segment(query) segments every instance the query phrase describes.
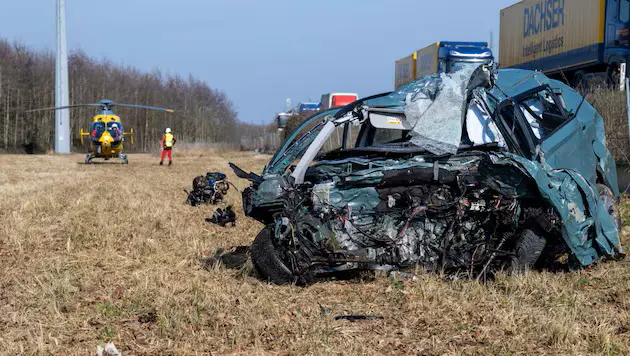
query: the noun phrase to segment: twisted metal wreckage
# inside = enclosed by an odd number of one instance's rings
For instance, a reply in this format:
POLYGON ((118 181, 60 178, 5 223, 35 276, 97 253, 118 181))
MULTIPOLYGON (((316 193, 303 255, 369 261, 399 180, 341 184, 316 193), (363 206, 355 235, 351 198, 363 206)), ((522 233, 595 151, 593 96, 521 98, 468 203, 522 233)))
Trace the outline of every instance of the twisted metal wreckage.
POLYGON ((601 260, 624 256, 618 235, 620 221, 617 206, 619 197, 614 160, 607 149, 602 118, 588 102, 569 87, 537 72, 483 66, 452 74, 430 75, 402 87, 397 91, 365 98, 344 107, 320 113, 303 122, 285 142, 259 176, 231 165, 237 175, 253 182, 242 194, 245 214, 266 224, 251 246, 252 261, 259 273, 273 282, 308 284, 324 276, 350 270, 375 269, 395 269, 418 266, 452 275, 481 276, 500 269, 519 270, 550 262, 566 252, 576 265, 586 266, 601 260), (322 148, 342 129, 342 143, 337 149, 323 152, 322 148), (360 129, 356 141, 351 133, 353 127, 360 129))

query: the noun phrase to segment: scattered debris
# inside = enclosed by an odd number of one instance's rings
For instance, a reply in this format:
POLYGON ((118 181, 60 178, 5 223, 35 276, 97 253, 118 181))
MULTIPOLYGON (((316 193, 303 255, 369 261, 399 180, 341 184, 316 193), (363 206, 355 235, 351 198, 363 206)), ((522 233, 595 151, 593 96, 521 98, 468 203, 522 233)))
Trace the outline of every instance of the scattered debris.
POLYGON ((226 178, 225 174, 218 172, 208 172, 204 175, 198 176, 193 179, 193 190, 189 192, 184 190, 188 195, 186 203, 192 206, 197 206, 203 204, 215 204, 221 202, 229 189, 230 182, 226 178))
POLYGON ((230 222, 232 227, 236 225, 236 215, 231 205, 222 210, 222 209, 218 207, 211 218, 206 218, 206 221, 224 227, 230 222))
POLYGON ((148 324, 155 323, 157 320, 157 312, 152 309, 142 313, 138 316, 138 321, 143 324, 148 324))
POLYGON ((244 268, 248 261, 249 257, 249 246, 237 246, 226 252, 226 251, 222 249, 218 249, 212 257, 201 259, 201 262, 207 270, 213 268, 218 264, 219 264, 229 269, 240 269, 244 268))
POLYGON ((392 271, 391 273, 390 271, 390 276, 396 278, 401 278, 406 279, 417 280, 418 278, 415 274, 404 272, 396 271, 392 271))
POLYGON ((336 316, 335 315, 334 320, 346 320, 350 321, 367 320, 380 320, 385 318, 381 316, 376 316, 356 315, 344 315, 342 316, 336 316))
POLYGON ((117 349, 113 343, 108 343, 103 347, 99 345, 97 347, 96 356, 122 356, 122 355, 117 349))
POLYGON ((328 307, 325 307, 320 304, 319 305, 321 313, 322 314, 330 314, 332 311, 332 309, 328 307))

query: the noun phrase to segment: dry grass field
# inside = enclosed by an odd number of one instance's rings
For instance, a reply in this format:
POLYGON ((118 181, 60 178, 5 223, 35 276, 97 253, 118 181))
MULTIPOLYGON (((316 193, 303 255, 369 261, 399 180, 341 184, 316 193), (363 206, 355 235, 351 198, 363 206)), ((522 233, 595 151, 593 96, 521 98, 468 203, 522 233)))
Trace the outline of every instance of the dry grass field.
MULTIPOLYGON (((190 151, 176 153, 174 167, 158 167, 155 155, 130 155, 130 165, 81 165, 82 157, 0 155, 0 354, 89 355, 100 342, 112 341, 124 355, 280 354, 630 354, 630 264, 605 263, 583 271, 568 273, 532 272, 523 276, 502 276, 485 284, 469 281, 448 282, 435 275, 423 274, 416 280, 397 280, 381 275, 372 280, 321 283, 307 288, 269 285, 246 272, 217 267, 206 269, 199 260, 217 249, 249 244, 262 226, 242 216, 239 194, 231 190, 228 198, 240 216, 235 228, 222 228, 203 221, 215 208, 186 206, 184 189, 189 187, 193 177, 211 170, 223 170, 240 189, 247 185, 229 172, 228 159, 258 173, 270 157, 251 153, 217 153, 190 151), (344 314, 378 315, 384 319, 352 322, 333 319, 344 314)), ((630 221, 630 206, 623 205, 624 220, 630 221)), ((627 246, 630 242, 628 230, 622 238, 627 246)))

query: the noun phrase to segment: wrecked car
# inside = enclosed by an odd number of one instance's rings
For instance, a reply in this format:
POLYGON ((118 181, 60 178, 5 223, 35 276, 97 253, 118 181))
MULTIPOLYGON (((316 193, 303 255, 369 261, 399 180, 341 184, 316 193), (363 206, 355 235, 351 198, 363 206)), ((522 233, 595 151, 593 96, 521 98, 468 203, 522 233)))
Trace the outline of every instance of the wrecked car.
POLYGON ((266 224, 251 246, 252 262, 260 275, 277 284, 308 284, 332 275, 349 271, 418 268, 451 276, 482 277, 499 270, 522 271, 565 256, 576 266, 586 266, 599 261, 624 256, 618 234, 620 219, 617 207, 619 196, 614 160, 607 149, 602 118, 585 99, 569 87, 538 72, 482 66, 450 74, 427 75, 392 92, 361 99, 344 107, 322 112, 304 121, 286 140, 260 175, 246 172, 230 163, 237 176, 251 181, 251 185, 242 193, 245 215, 266 224))

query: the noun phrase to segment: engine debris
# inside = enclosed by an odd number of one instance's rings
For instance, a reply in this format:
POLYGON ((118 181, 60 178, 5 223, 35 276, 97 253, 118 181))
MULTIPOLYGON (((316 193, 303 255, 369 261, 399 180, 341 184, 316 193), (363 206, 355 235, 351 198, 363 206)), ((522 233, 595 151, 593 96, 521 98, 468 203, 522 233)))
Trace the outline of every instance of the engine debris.
POLYGON ((228 206, 223 210, 218 207, 211 218, 206 218, 205 220, 214 224, 224 227, 230 222, 232 227, 236 225, 236 214, 233 210, 232 206, 228 206))
POLYGON ((207 172, 206 175, 197 176, 193 180, 193 188, 191 192, 185 191, 188 195, 186 203, 192 206, 197 206, 203 204, 216 204, 221 202, 229 189, 230 182, 227 179, 225 174, 218 172, 207 172))

